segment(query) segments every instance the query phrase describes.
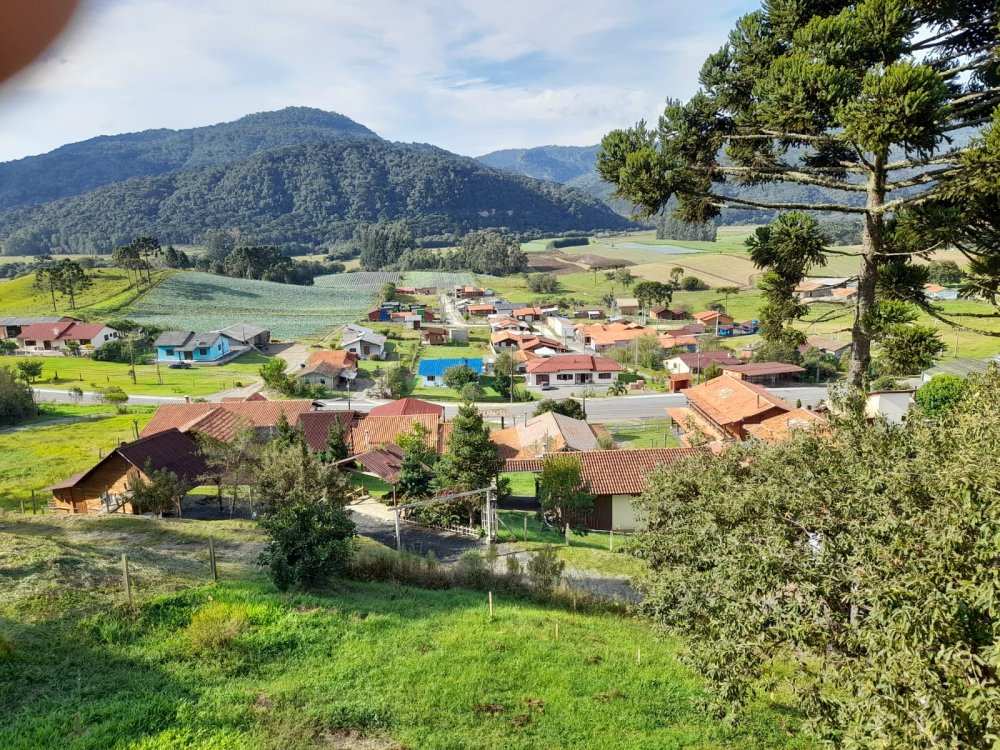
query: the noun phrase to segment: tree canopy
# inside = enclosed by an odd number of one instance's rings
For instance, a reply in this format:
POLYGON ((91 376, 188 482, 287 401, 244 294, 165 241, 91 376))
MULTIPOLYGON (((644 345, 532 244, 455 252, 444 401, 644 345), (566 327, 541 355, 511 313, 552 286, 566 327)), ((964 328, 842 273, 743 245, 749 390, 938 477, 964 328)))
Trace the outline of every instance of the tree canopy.
MULTIPOLYGON (((707 60, 700 73, 702 88, 686 103, 669 101, 656 129, 643 123, 604 136, 597 171, 645 215, 655 214, 676 196, 675 218, 704 223, 728 209, 828 212, 859 216, 863 223, 849 380, 860 387, 868 375, 879 298, 921 300, 926 274, 915 271, 913 260, 945 244, 955 244, 971 261, 966 291, 995 301, 1000 285, 1000 168, 1000 130, 988 127, 981 141, 968 146, 966 134, 989 123, 1000 99, 995 51, 1000 10, 992 1, 930 2, 923 0, 768 0, 761 9, 741 18, 723 48, 707 60), (823 189, 826 199, 800 202, 767 199, 767 188, 780 182, 823 189), (759 187, 757 198, 733 187, 759 187), (887 272, 895 283, 884 284, 887 272)), ((928 304, 928 312, 944 319, 939 310, 928 304)))
POLYGON ((990 458, 1000 450, 1000 373, 995 366, 987 375, 971 378, 961 398, 931 420, 914 418, 897 427, 852 416, 823 429, 798 430, 782 445, 751 442, 733 445, 718 459, 707 453, 680 466, 662 467, 651 476, 640 502, 649 519, 649 530, 638 538, 636 550, 651 565, 642 609, 667 627, 692 636, 690 660, 710 683, 716 709, 737 715, 763 691, 789 690, 814 730, 834 747, 964 748, 989 747, 996 741, 996 708, 1000 703, 996 669, 996 636, 1000 623, 997 593, 997 531, 1000 527, 1000 463, 990 458))

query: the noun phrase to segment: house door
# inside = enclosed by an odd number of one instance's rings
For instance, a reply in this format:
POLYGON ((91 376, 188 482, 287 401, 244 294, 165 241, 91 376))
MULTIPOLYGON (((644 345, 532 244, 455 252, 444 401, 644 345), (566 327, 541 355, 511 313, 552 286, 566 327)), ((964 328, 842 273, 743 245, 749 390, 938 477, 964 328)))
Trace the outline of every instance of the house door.
POLYGON ((184 352, 184 359, 187 360, 193 360, 193 350, 189 350, 184 352))
POLYGON ((549 374, 537 374, 536 377, 536 384, 540 386, 545 386, 549 385, 549 374))

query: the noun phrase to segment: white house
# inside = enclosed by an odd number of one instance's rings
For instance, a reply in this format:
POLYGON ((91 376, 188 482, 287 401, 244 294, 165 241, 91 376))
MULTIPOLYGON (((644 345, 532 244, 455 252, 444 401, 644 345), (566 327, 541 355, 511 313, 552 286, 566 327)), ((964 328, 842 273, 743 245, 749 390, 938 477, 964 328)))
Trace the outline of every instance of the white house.
POLYGON ((376 333, 370 329, 350 323, 345 329, 340 348, 346 351, 354 353, 361 359, 382 359, 385 355, 385 349, 386 337, 376 333))
POLYGON ((925 296, 929 299, 938 300, 957 300, 959 294, 957 289, 948 288, 937 284, 926 284, 924 287, 925 296))
POLYGON ((78 347, 83 352, 93 351, 103 346, 110 341, 118 339, 120 332, 102 323, 91 324, 71 320, 51 323, 38 323, 25 326, 15 338, 19 349, 32 354, 61 353, 78 347))
POLYGON ((553 315, 546 319, 547 326, 556 337, 563 339, 570 339, 575 337, 576 331, 576 326, 570 319, 561 316, 553 315))
POLYGON ((528 385, 537 387, 594 385, 608 386, 617 381, 619 373, 623 371, 623 367, 618 362, 604 357, 574 354, 561 354, 539 360, 528 362, 526 366, 528 385))
POLYGON ((885 418, 890 424, 899 425, 906 421, 908 413, 913 405, 912 395, 914 390, 904 390, 900 391, 875 391, 867 394, 865 409, 865 416, 870 419, 881 417, 885 418))

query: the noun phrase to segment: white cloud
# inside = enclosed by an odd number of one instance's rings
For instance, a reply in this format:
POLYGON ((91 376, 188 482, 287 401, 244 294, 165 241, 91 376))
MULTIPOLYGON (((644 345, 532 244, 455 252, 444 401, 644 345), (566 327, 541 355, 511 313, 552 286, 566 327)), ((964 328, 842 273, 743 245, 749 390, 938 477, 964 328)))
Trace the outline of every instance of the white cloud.
POLYGON ((187 127, 234 119, 246 113, 301 104, 340 112, 392 139, 428 142, 462 153, 477 154, 497 148, 555 143, 593 143, 607 130, 657 115, 665 97, 686 97, 694 91, 701 60, 721 44, 737 16, 757 5, 750 0, 709 0, 697 5, 686 1, 516 0, 494 3, 483 0, 341 0, 325 3, 303 0, 105 0, 91 3, 72 30, 30 70, 0 89, 0 159, 15 158, 100 134, 164 127, 187 127))

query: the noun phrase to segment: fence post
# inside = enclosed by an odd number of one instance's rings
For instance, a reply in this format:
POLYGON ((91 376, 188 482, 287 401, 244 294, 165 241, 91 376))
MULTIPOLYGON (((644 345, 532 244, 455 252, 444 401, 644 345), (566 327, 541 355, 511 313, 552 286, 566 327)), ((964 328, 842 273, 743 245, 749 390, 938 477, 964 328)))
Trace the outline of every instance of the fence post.
POLYGON ((569 523, 566 523, 565 528, 565 540, 566 546, 570 546, 570 527, 569 523))
POLYGON ((210 536, 209 541, 209 560, 211 573, 214 581, 218 582, 218 577, 214 544, 213 540, 210 536))
POLYGON ((35 492, 35 490, 32 490, 32 496, 31 500, 32 506, 32 513, 34 516, 37 512, 35 492))
POLYGON ((528 520, 526 515, 523 519, 524 533, 524 541, 527 542, 528 540, 528 520))
POLYGON ((22 515, 25 513, 25 508, 24 499, 20 497, 19 501, 20 505, 20 511, 22 515))
POLYGON ((492 591, 488 592, 489 616, 490 620, 492 620, 494 615, 493 604, 493 598, 492 591))
POLYGON ((609 551, 613 551, 613 528, 612 528, 610 529, 609 530, 609 551))
POLYGON ((400 512, 397 505, 394 509, 395 532, 396 540, 396 547, 397 551, 401 550, 401 540, 400 517, 400 512))
POLYGON ((132 603, 132 597, 130 575, 127 553, 122 553, 122 562, 123 580, 127 602, 130 606, 132 603))

